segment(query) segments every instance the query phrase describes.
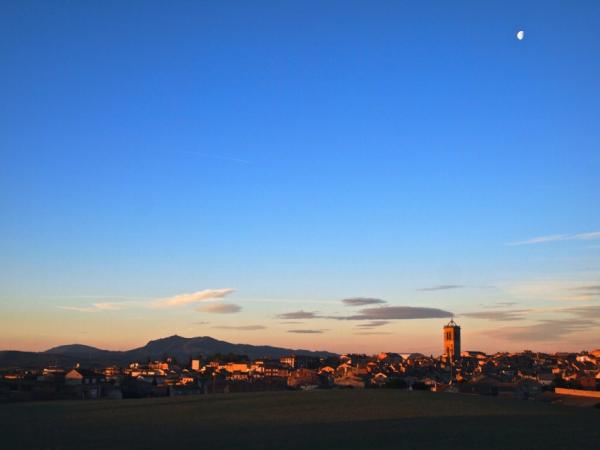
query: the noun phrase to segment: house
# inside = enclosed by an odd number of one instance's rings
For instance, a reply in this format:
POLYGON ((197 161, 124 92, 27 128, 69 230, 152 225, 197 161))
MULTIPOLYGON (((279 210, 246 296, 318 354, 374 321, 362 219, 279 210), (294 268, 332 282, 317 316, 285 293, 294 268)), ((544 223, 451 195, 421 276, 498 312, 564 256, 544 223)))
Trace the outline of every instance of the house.
POLYGON ((277 377, 278 378, 286 378, 290 375, 290 371, 289 367, 283 366, 278 363, 266 362, 263 367, 263 371, 264 377, 271 378, 277 377))
POLYGON ((330 375, 334 374, 336 369, 330 366, 324 366, 320 368, 318 372, 320 374, 326 374, 330 375))
POLYGON ((291 373, 287 380, 288 386, 292 388, 297 388, 305 386, 318 386, 320 382, 319 376, 316 370, 301 368, 291 373))
POLYGON ((293 355, 280 358, 280 364, 287 366, 297 369, 302 368, 313 369, 317 369, 320 364, 320 360, 318 357, 314 357, 301 355, 293 355))
POLYGON ((339 374, 334 377, 334 386, 353 388, 365 388, 367 381, 367 377, 359 375, 352 371, 348 371, 339 374))
POLYGON ((119 377, 121 372, 118 366, 108 366, 103 369, 102 373, 105 377, 106 379, 117 380, 119 377))
POLYGON ((379 361, 384 362, 391 364, 396 364, 401 363, 403 359, 402 356, 396 353, 395 353, 384 352, 377 355, 378 362, 379 361))
POLYGON ((385 373, 381 372, 378 372, 371 376, 370 382, 372 386, 383 387, 387 384, 388 378, 388 377, 385 373))
POLYGON ((161 371, 168 371, 169 369, 169 362, 157 361, 152 362, 148 363, 148 368, 152 370, 161 371))
POLYGON ((250 379, 250 371, 245 371, 235 370, 231 372, 227 370, 226 380, 237 381, 249 381, 250 379))
POLYGON ((246 374, 246 379, 250 370, 250 366, 247 362, 242 362, 238 363, 230 362, 221 367, 230 374, 239 374, 241 373, 246 374))
POLYGON ((37 378, 38 381, 60 381, 64 379, 65 371, 64 369, 55 366, 51 366, 43 369, 41 374, 37 378))
POLYGON ((462 351, 461 353, 461 357, 466 358, 473 358, 475 359, 482 360, 487 358, 487 354, 483 352, 479 351, 462 351))
POLYGON ((96 384, 105 381, 105 375, 95 372, 91 370, 78 368, 68 371, 65 375, 65 385, 96 384))

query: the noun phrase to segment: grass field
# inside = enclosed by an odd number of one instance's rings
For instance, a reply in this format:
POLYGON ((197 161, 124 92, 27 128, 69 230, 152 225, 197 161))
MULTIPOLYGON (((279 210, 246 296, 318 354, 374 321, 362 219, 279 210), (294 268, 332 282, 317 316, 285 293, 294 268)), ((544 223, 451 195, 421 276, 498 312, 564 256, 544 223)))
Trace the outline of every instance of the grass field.
POLYGON ((286 392, 231 394, 156 399, 7 404, 0 405, 1 449, 179 449, 184 448, 207 449, 243 448, 248 449, 389 449, 600 449, 600 410, 592 408, 579 408, 486 397, 389 390, 346 390, 340 391, 286 392))

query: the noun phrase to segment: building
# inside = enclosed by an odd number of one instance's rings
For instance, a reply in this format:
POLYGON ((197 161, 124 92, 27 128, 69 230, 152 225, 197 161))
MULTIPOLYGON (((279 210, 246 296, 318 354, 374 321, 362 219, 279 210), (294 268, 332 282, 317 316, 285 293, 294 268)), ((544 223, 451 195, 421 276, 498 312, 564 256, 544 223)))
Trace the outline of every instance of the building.
POLYGON ((309 386, 319 386, 319 377, 316 370, 304 368, 300 368, 292 372, 287 379, 287 385, 292 388, 299 388, 309 386))
POLYGON ((103 374, 97 373, 93 371, 79 368, 68 371, 65 375, 65 384, 69 385, 88 384, 97 384, 101 382, 105 381, 103 374))
POLYGON ((296 369, 304 368, 311 369, 317 369, 320 365, 320 360, 318 357, 314 357, 301 355, 293 355, 289 356, 285 356, 280 358, 280 364, 296 369))
POLYGON ((443 331, 443 336, 444 354, 449 360, 454 361, 459 359, 461 355, 461 330, 460 326, 455 323, 452 319, 448 324, 444 326, 443 331))

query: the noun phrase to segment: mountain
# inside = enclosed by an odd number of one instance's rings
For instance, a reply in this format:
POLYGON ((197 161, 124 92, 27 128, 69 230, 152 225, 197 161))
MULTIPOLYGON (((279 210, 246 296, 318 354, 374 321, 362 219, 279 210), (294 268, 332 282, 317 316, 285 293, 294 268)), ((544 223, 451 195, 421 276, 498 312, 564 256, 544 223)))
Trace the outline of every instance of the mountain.
POLYGON ((77 359, 71 356, 66 355, 30 352, 7 350, 9 351, 0 351, 0 369, 13 368, 35 369, 54 365, 64 367, 69 367, 73 366, 77 363, 77 359))
POLYGON ((265 357, 274 358, 292 354, 323 357, 334 356, 333 353, 322 351, 312 351, 301 349, 291 349, 268 346, 258 346, 246 344, 235 344, 218 340, 208 336, 188 338, 175 335, 170 337, 155 340, 148 342, 145 346, 125 352, 126 356, 132 359, 140 360, 160 358, 166 356, 171 356, 183 360, 196 356, 202 355, 206 357, 218 353, 223 354, 227 354, 231 353, 235 354, 246 355, 252 359, 265 357))
POLYGON ((38 352, 0 351, 0 368, 14 367, 37 368, 52 364, 68 366, 73 365, 78 362, 85 366, 97 366, 114 364, 125 365, 134 361, 142 362, 170 357, 174 358, 182 364, 187 364, 191 358, 200 356, 207 357, 218 353, 223 354, 230 354, 246 355, 251 359, 264 358, 277 358, 291 354, 322 357, 336 356, 334 353, 323 351, 312 351, 300 349, 291 349, 269 346, 258 346, 246 344, 237 344, 219 340, 207 336, 188 338, 175 335, 165 338, 149 341, 145 346, 125 351, 113 351, 100 349, 90 346, 79 344, 64 345, 52 348, 44 352, 38 352))
POLYGON ((94 347, 80 344, 74 344, 70 345, 64 345, 52 348, 44 352, 44 353, 52 355, 61 355, 75 358, 84 359, 118 359, 124 352, 99 349, 94 347))
POLYGON ((73 344, 71 345, 65 345, 54 347, 46 351, 45 353, 59 354, 82 355, 84 356, 90 353, 100 352, 105 351, 95 347, 79 344, 73 344))

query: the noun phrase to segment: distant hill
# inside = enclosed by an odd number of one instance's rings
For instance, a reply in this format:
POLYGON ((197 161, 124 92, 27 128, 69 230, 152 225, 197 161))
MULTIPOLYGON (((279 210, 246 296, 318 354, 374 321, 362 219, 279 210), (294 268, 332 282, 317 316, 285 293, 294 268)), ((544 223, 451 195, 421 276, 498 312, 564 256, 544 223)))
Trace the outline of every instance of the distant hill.
POLYGON ((208 336, 188 338, 175 335, 165 338, 149 341, 145 346, 125 351, 111 351, 80 344, 65 345, 54 347, 44 352, 0 351, 0 368, 16 367, 31 368, 36 368, 54 364, 68 366, 73 365, 78 362, 85 366, 105 365, 114 364, 125 365, 134 361, 142 362, 170 357, 175 358, 180 364, 187 364, 191 358, 200 356, 207 357, 218 353, 246 355, 251 359, 262 358, 277 358, 291 354, 324 357, 335 356, 334 353, 323 351, 312 351, 301 349, 292 349, 269 346, 258 346, 246 344, 236 344, 218 340, 208 336))
POLYGON ((71 356, 66 355, 30 352, 16 351, 9 350, 7 351, 0 351, 0 369, 13 368, 20 368, 29 369, 46 367, 52 365, 68 367, 75 365, 77 359, 71 356))
POLYGON ((65 345, 54 347, 46 351, 45 353, 61 354, 78 355, 82 355, 84 356, 90 353, 101 352, 105 351, 95 347, 79 344, 74 344, 70 345, 65 345))
POLYGON ((126 356, 133 359, 140 360, 150 358, 154 359, 166 356, 172 356, 178 359, 188 359, 197 355, 209 356, 217 353, 224 354, 232 353, 237 354, 246 355, 252 359, 265 357, 274 358, 292 354, 322 357, 334 356, 335 354, 324 351, 312 351, 301 349, 292 349, 269 346, 258 346, 246 344, 235 344, 215 339, 207 336, 190 338, 186 338, 175 335, 170 337, 155 340, 148 342, 145 346, 125 352, 126 356))

